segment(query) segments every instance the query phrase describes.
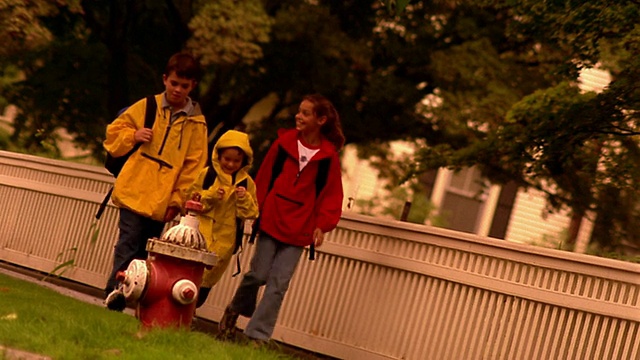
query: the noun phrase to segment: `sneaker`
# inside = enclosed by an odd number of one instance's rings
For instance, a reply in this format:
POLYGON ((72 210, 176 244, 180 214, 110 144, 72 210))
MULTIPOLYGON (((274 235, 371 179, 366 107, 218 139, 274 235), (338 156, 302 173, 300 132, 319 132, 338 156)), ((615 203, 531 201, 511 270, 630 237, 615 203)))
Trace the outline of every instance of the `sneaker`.
POLYGON ((235 337, 237 320, 239 316, 239 313, 233 310, 229 307, 227 307, 219 323, 220 338, 225 339, 231 339, 235 337))
POLYGON ((127 305, 125 296, 121 289, 116 289, 109 294, 105 300, 106 307, 110 310, 122 312, 126 307, 127 305))
POLYGON ((254 339, 250 338, 248 342, 251 347, 255 349, 263 349, 268 348, 269 343, 268 340, 264 340, 254 339))
POLYGON ((248 346, 249 346, 254 349, 264 349, 266 350, 282 352, 283 351, 278 343, 270 339, 263 340, 261 339, 248 338, 247 341, 248 346))

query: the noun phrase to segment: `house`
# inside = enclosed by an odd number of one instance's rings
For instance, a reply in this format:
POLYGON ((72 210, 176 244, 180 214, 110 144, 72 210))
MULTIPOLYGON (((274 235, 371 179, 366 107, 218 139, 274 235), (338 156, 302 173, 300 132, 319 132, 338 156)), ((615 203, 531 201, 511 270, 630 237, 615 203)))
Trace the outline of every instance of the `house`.
MULTIPOLYGON (((544 194, 537 190, 521 190, 511 183, 504 186, 493 184, 482 178, 477 169, 467 168, 457 172, 442 168, 431 173, 426 174, 420 179, 425 189, 424 194, 432 207, 436 216, 428 216, 423 223, 470 233, 516 242, 557 248, 567 236, 569 229, 573 226, 577 232, 575 252, 585 252, 591 235, 593 224, 587 217, 578 220, 572 219, 567 208, 551 214, 547 209, 544 194)), ((371 214, 377 216, 400 218, 401 214, 397 210, 395 215, 383 215, 384 202, 391 196, 385 188, 385 180, 378 178, 378 172, 365 160, 358 159, 356 146, 350 145, 345 148, 343 156, 343 180, 345 191, 344 210, 371 214), (371 209, 372 200, 379 205, 376 209, 371 209)), ((587 69, 581 73, 579 86, 584 91, 601 91, 611 81, 608 72, 596 69, 587 69)), ((391 145, 393 156, 410 157, 413 151, 411 143, 395 142, 391 145)), ((406 201, 412 200, 410 193, 406 201)))

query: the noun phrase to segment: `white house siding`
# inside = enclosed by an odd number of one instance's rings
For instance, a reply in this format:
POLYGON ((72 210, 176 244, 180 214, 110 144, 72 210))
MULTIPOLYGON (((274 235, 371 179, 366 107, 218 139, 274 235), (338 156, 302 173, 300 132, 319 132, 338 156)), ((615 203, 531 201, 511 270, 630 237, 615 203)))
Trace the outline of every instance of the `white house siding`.
POLYGON ((513 209, 507 230, 505 240, 522 243, 544 245, 548 246, 552 243, 558 243, 564 236, 569 226, 570 218, 566 210, 551 214, 546 214, 545 209, 545 198, 542 192, 535 190, 519 191, 514 202, 513 209))
MULTIPOLYGON (((361 207, 356 204, 358 200, 367 200, 384 198, 388 192, 385 188, 386 184, 386 180, 379 178, 379 172, 371 166, 368 160, 359 159, 357 153, 357 149, 355 145, 347 145, 342 152, 342 160, 343 176, 342 174, 344 196, 343 205, 343 209, 358 212, 362 211, 361 207)), ((395 158, 402 157, 410 160, 413 150, 409 144, 405 142, 393 142, 391 145, 391 152, 389 156, 395 158)), ((380 210, 383 207, 379 206, 380 210)))
POLYGON ((610 83, 611 79, 611 75, 606 71, 594 68, 582 70, 579 79, 579 88, 584 91, 592 91, 599 92, 603 91, 606 86, 610 83))
MULTIPOLYGON (((533 244, 549 247, 555 247, 566 235, 570 221, 567 210, 552 214, 545 214, 545 202, 544 195, 538 191, 531 190, 527 192, 519 191, 514 202, 514 206, 504 240, 522 243, 533 244)), ((383 198, 382 194, 386 191, 384 187, 384 180, 378 178, 378 171, 369 166, 369 161, 357 158, 357 149, 351 145, 344 148, 342 157, 344 196, 344 211, 351 211, 359 213, 363 210, 356 205, 354 200, 368 200, 376 197, 383 198), (349 198, 354 199, 348 208, 349 198)), ((579 233, 579 239, 588 239, 591 232, 591 223, 585 219, 579 233)), ((432 195, 432 201, 446 194, 449 189, 450 176, 445 187, 436 186, 432 195)), ((407 152, 406 144, 392 147, 400 152, 407 152)), ((483 211, 492 211, 492 207, 484 207, 483 211)), ((478 215, 483 218, 488 214, 483 214, 478 215)))
POLYGON ((368 161, 360 160, 357 155, 357 149, 354 145, 349 145, 344 148, 342 155, 342 162, 343 172, 342 176, 344 196, 343 205, 343 209, 350 210, 357 210, 356 200, 366 200, 374 198, 379 190, 383 186, 378 177, 378 171, 374 169, 369 165, 368 161))

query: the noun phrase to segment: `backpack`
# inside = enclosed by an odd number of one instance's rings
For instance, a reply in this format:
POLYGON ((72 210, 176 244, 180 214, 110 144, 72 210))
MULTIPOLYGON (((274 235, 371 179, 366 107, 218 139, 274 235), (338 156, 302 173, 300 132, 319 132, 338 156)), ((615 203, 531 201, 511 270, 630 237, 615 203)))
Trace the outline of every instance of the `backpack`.
MULTIPOLYGON (((241 268, 240 264, 239 255, 242 251, 242 242, 244 234, 244 225, 245 221, 237 216, 236 219, 236 226, 235 243, 234 247, 233 254, 237 254, 236 259, 237 271, 231 276, 234 277, 241 273, 241 268)), ((209 189, 214 182, 217 175, 215 170, 212 165, 207 168, 207 172, 204 179, 202 186, 203 190, 209 189)), ((236 184, 236 187, 247 187, 248 182, 246 178, 236 184)))
MULTIPOLYGON (((118 176, 124 165, 130 156, 138 150, 143 143, 136 143, 132 149, 127 153, 120 157, 114 157, 107 152, 107 154, 104 166, 114 177, 118 176)), ((156 112, 157 105, 155 100, 155 96, 151 95, 146 98, 146 104, 145 117, 144 128, 152 128, 155 120, 156 112)), ((125 108, 121 110, 120 109, 119 114, 120 114, 128 108, 125 108)))
MULTIPOLYGON (((132 149, 124 155, 120 157, 114 157, 107 152, 104 166, 116 179, 124 165, 131 155, 139 149, 142 143, 136 143, 132 149)), ((146 105, 144 127, 147 128, 152 128, 155 121, 157 105, 154 95, 151 95, 146 98, 146 105)), ((100 206, 95 216, 96 219, 99 219, 104 211, 113 191, 113 186, 111 186, 100 206)), ((118 112, 118 116, 124 112, 129 107, 125 107, 118 112)))
MULTIPOLYGON (((326 158, 319 161, 316 179, 316 200, 319 195, 326 184, 328 175, 331 158, 326 158)), ((280 146, 279 146, 277 155, 272 169, 272 173, 267 191, 267 195, 274 185, 275 181, 282 171, 284 163, 288 155, 284 149, 280 146)), ((254 243, 256 237, 258 233, 260 224, 260 216, 254 222, 252 232, 249 239, 249 243, 254 243)), ((315 260, 315 246, 313 242, 310 244, 309 260, 315 260)))

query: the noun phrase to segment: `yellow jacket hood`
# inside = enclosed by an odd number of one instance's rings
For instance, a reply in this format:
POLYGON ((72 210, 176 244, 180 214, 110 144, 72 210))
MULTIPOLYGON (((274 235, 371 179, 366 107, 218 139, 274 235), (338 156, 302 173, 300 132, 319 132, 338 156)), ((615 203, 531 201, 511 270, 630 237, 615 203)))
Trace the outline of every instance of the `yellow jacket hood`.
POLYGON ((219 150, 224 148, 237 147, 243 151, 245 155, 245 160, 244 165, 238 172, 236 176, 236 183, 240 181, 248 175, 248 172, 252 165, 253 161, 253 152, 250 144, 248 135, 246 133, 234 130, 229 130, 221 136, 214 146, 211 156, 211 161, 217 174, 223 174, 219 160, 219 150))

